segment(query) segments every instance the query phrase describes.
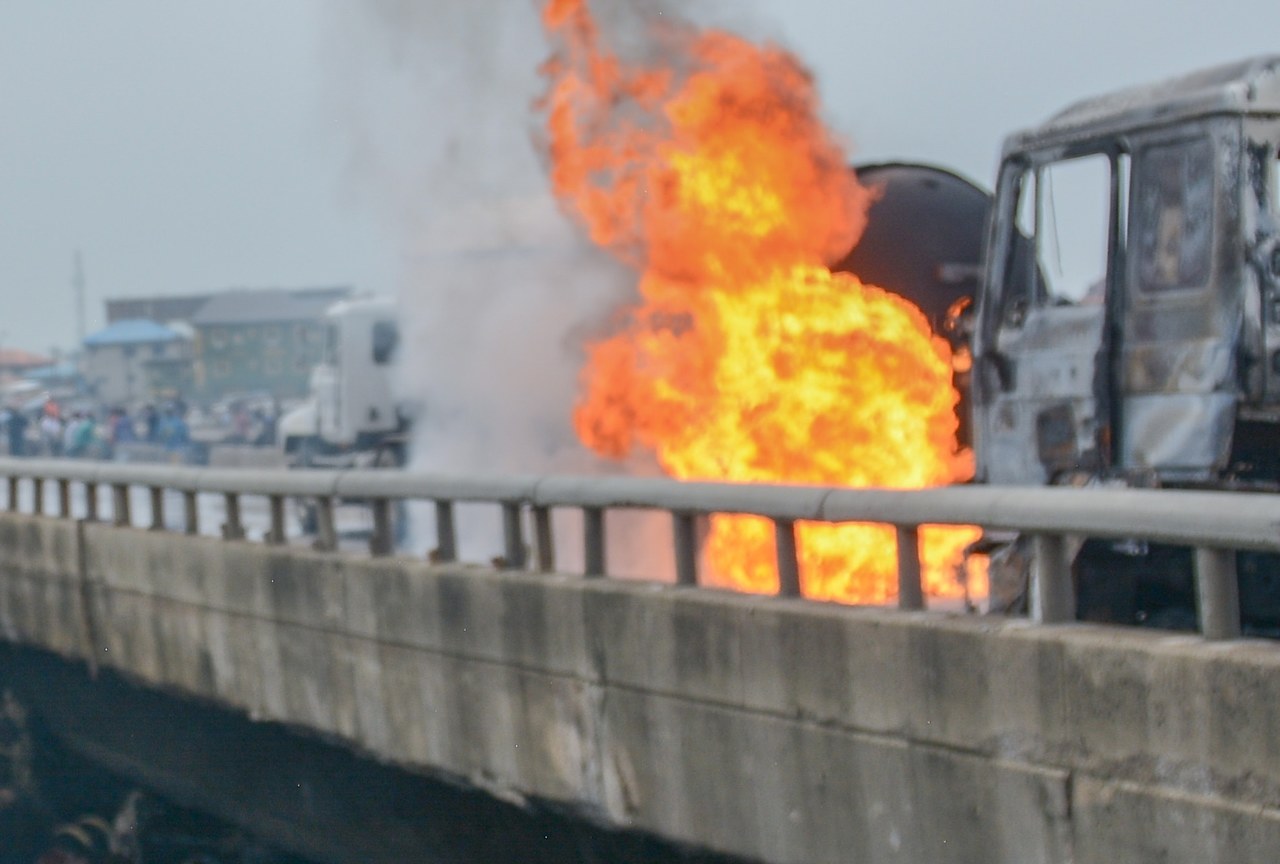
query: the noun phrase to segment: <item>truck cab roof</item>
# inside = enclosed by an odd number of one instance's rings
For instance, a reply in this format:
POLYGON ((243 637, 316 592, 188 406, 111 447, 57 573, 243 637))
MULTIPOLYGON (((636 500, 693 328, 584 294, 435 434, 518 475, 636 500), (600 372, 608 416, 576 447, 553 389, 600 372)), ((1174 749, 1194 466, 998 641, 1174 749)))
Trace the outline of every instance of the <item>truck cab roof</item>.
POLYGON ((1059 146, 1067 146, 1079 141, 1218 114, 1280 116, 1280 54, 1248 59, 1206 69, 1156 83, 1133 87, 1075 102, 1039 126, 1012 134, 1004 140, 1004 155, 1059 146))
POLYGON ((397 306, 395 297, 366 295, 361 297, 338 301, 326 310, 326 316, 330 318, 339 318, 362 314, 372 316, 394 314, 397 306))

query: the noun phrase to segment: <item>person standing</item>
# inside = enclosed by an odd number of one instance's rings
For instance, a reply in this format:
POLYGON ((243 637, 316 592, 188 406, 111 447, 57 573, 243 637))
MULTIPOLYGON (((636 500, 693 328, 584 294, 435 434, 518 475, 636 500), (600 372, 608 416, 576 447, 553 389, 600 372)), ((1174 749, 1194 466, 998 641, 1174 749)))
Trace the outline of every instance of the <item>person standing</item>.
POLYGON ((160 430, 161 418, 155 406, 151 404, 147 404, 144 408, 143 415, 143 422, 145 429, 146 441, 149 443, 160 443, 160 430))
POLYGON ((62 443, 63 425, 58 412, 49 410, 47 405, 46 409, 40 420, 40 432, 43 448, 43 452, 47 455, 55 457, 60 456, 62 452, 62 443))
POLYGON ((12 406, 6 410, 6 420, 5 424, 8 441, 9 455, 15 457, 21 457, 25 455, 25 440, 28 421, 18 406, 12 406))

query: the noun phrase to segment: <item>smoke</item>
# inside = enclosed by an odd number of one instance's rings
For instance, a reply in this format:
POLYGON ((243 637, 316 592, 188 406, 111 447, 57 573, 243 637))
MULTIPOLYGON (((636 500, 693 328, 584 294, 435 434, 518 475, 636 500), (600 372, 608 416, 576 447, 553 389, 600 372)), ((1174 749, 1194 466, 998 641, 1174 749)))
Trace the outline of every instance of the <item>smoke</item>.
MULTIPOLYGON (((570 423, 586 341, 606 330, 611 314, 632 297, 635 276, 584 242, 551 200, 544 166, 536 144, 538 118, 531 108, 545 86, 536 71, 548 53, 538 19, 538 4, 495 0, 369 0, 359 3, 331 0, 326 54, 333 120, 348 154, 347 193, 356 205, 374 211, 399 243, 401 274, 398 290, 403 345, 398 390, 418 410, 411 451, 413 468, 454 473, 580 473, 612 470, 578 444, 570 423)), ((495 553, 494 514, 460 517, 463 555, 481 560, 495 553)), ((624 33, 671 4, 638 0, 604 5, 614 32, 624 33)), ((627 546, 652 546, 655 540, 626 520, 610 528, 611 560, 626 570, 627 546)), ((414 548, 432 545, 430 517, 414 518, 414 548)), ((562 557, 564 567, 580 564, 575 538, 562 557)))

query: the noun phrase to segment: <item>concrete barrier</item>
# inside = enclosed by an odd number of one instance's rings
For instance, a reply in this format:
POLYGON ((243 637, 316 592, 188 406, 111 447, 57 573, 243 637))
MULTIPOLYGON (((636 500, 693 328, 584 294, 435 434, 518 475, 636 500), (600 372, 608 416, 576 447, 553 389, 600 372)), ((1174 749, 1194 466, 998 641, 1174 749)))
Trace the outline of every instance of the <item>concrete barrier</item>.
POLYGON ((0 635, 122 671, 143 683, 213 700, 256 718, 307 727, 388 762, 460 780, 509 799, 548 798, 592 819, 766 862, 1222 862, 1280 860, 1280 653, 1273 642, 1207 642, 1199 637, 1085 625, 1037 626, 1023 621, 864 609, 649 584, 352 557, 0 513, 0 635))
POLYGON ((281 469, 286 467, 286 460, 283 452, 280 448, 272 446, 258 446, 227 444, 207 444, 208 453, 207 464, 212 468, 242 468, 265 469, 281 469))

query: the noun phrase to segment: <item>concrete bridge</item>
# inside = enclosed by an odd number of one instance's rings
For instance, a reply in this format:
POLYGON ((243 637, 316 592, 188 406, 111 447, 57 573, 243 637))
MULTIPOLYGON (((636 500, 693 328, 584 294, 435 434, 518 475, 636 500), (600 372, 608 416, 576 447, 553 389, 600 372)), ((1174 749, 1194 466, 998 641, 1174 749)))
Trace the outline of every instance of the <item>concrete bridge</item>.
MULTIPOLYGON (((241 472, 1 460, 10 509, 0 514, 0 635, 35 656, 35 679, 83 670, 86 682, 122 678, 145 692, 178 694, 193 713, 218 711, 323 736, 366 760, 480 789, 505 801, 540 802, 609 827, 643 832, 692 848, 763 862, 1227 862, 1280 860, 1280 652, 1274 642, 1237 638, 1233 549, 1280 550, 1280 502, 1271 496, 1133 491, 961 488, 912 492, 744 487, 649 480, 566 478, 469 479, 389 472, 241 472), (1196 546, 1201 635, 1073 623, 1067 536, 1146 538, 1196 546), (921 524, 949 523, 1029 532, 1040 550, 1029 620, 925 610, 913 540, 921 524), (846 607, 802 599, 793 528, 800 520, 882 522, 898 528, 901 609, 846 607), (782 597, 749 596, 698 587, 695 517, 716 512, 755 513, 775 522, 782 597), (675 585, 610 579, 604 527, 608 513, 625 507, 670 513, 675 585), (390 517, 399 498, 434 502, 438 535, 431 562, 392 555, 390 517), (454 507, 463 501, 491 504, 498 557, 489 567, 457 562, 454 507), (372 501, 375 529, 369 556, 334 551, 334 501, 354 497, 372 501), (583 573, 560 573, 552 543, 551 512, 581 511, 583 573), (283 502, 291 495, 317 498, 322 529, 317 549, 287 543, 283 502), (265 496, 270 522, 261 541, 245 539, 242 497, 265 496), (226 508, 222 537, 200 536, 201 496, 218 496, 226 508), (133 513, 130 487, 148 488, 151 513, 133 513), (169 530, 165 505, 182 499, 181 530, 169 530)), ((172 793, 245 818, 291 847, 335 860, 402 860, 386 849, 313 846, 286 815, 237 810, 253 789, 223 790, 213 781, 150 769, 129 734, 93 741, 82 711, 63 709, 64 728, 99 757, 172 793)))

